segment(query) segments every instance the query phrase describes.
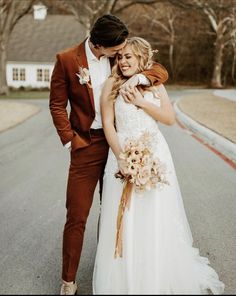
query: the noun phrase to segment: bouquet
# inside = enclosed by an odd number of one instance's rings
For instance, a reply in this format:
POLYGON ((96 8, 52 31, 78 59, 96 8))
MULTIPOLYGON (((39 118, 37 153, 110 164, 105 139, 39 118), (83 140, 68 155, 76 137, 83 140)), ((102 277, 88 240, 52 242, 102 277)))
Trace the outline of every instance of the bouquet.
POLYGON ((123 173, 119 172, 115 174, 116 177, 121 179, 122 181, 126 181, 135 185, 135 189, 137 192, 142 191, 149 190, 156 187, 156 186, 163 187, 164 184, 168 184, 165 174, 166 169, 165 164, 161 162, 159 158, 154 158, 151 149, 151 135, 146 132, 140 138, 136 139, 127 140, 124 147, 124 151, 119 155, 120 159, 119 163, 121 170, 122 168, 123 173))
POLYGON ((124 185, 119 207, 117 221, 117 229, 115 253, 115 258, 118 256, 122 257, 122 239, 123 217, 125 209, 128 208, 129 209, 132 192, 134 190, 139 193, 157 187, 161 189, 162 188, 169 183, 166 178, 166 168, 164 163, 159 160, 161 159, 154 157, 151 148, 152 144, 151 141, 152 137, 149 133, 145 132, 137 139, 131 139, 126 141, 123 152, 120 154, 120 158, 119 165, 122 172, 120 171, 115 174, 115 178, 120 178, 124 185))

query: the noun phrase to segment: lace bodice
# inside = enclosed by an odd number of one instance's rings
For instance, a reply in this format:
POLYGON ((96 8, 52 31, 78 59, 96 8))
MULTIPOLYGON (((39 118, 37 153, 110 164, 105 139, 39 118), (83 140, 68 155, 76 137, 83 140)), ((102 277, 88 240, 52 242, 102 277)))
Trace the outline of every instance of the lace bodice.
MULTIPOLYGON (((116 100, 115 105, 115 109, 116 127, 118 135, 121 141, 128 137, 139 137, 144 131, 148 131, 150 133, 155 133, 155 134, 159 131, 157 121, 140 108, 138 108, 132 104, 126 103, 121 95, 119 95, 116 100)), ((158 106, 160 106, 160 98, 154 97, 153 92, 149 91, 144 94, 144 98, 148 101, 153 103, 158 106)))
MULTIPOLYGON (((163 137, 158 127, 158 122, 140 108, 137 108, 134 104, 126 103, 120 94, 116 99, 114 108, 115 108, 116 127, 117 133, 121 147, 125 144, 126 140, 139 138, 144 132, 148 132, 151 136, 152 142, 150 149, 155 153, 159 153, 160 150, 164 151, 163 146, 164 142, 163 137)), ((118 168, 116 159, 111 149, 110 150, 107 164, 105 171, 106 174, 110 174, 114 175, 118 168)), ((155 93, 155 98, 153 92, 149 91, 144 94, 144 98, 148 101, 160 107, 160 94, 155 93)))

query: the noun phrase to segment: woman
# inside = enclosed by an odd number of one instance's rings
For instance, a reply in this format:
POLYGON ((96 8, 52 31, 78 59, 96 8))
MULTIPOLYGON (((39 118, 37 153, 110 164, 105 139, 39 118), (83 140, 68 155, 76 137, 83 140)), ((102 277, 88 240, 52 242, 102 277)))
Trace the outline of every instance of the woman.
POLYGON ((104 130, 110 149, 105 171, 100 222, 100 230, 93 279, 93 288, 94 294, 205 294, 211 291, 214 295, 223 293, 224 285, 218 278, 217 273, 208 264, 208 259, 200 256, 197 249, 192 247, 192 236, 186 216, 172 158, 167 144, 158 127, 158 121, 171 126, 175 120, 175 115, 165 89, 163 85, 141 89, 137 88, 119 91, 122 84, 130 77, 149 67, 152 63, 152 51, 149 43, 140 37, 129 38, 126 47, 119 52, 111 77, 106 81, 101 98, 101 106, 104 130), (138 141, 145 133, 151 138, 148 148, 153 153, 153 157, 157 159, 165 166, 163 186, 137 192, 133 188, 126 196, 130 197, 130 203, 120 215, 119 208, 125 184, 114 175, 119 171, 126 178, 130 176, 124 168, 124 151, 127 141, 138 141))

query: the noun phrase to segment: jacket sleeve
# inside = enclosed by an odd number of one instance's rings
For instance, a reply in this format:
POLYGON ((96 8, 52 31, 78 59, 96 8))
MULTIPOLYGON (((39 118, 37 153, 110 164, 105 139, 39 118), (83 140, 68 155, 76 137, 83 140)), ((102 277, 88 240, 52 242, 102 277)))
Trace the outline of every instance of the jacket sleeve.
POLYGON ((68 116, 67 109, 66 109, 68 102, 68 89, 67 91, 68 86, 67 79, 63 63, 62 62, 60 54, 57 54, 57 59, 53 71, 51 79, 50 93, 49 106, 52 118, 58 134, 60 138, 63 145, 64 145, 73 139, 73 132, 68 116))
POLYGON ((146 70, 140 73, 146 76, 149 80, 152 86, 155 85, 155 86, 161 84, 165 83, 167 80, 169 76, 167 71, 165 67, 159 63, 156 63, 155 61, 150 69, 146 70))

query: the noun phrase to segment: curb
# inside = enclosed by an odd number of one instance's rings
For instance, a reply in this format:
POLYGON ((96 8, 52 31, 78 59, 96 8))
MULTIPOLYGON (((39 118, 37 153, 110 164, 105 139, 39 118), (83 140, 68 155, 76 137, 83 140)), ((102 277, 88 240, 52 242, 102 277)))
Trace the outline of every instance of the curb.
POLYGON ((201 139, 212 147, 219 151, 224 155, 231 160, 236 163, 236 144, 230 141, 211 130, 202 125, 194 120, 183 112, 182 112, 178 106, 178 102, 182 99, 180 97, 174 104, 174 108, 176 112, 178 119, 191 131, 195 134, 197 134, 201 139))

